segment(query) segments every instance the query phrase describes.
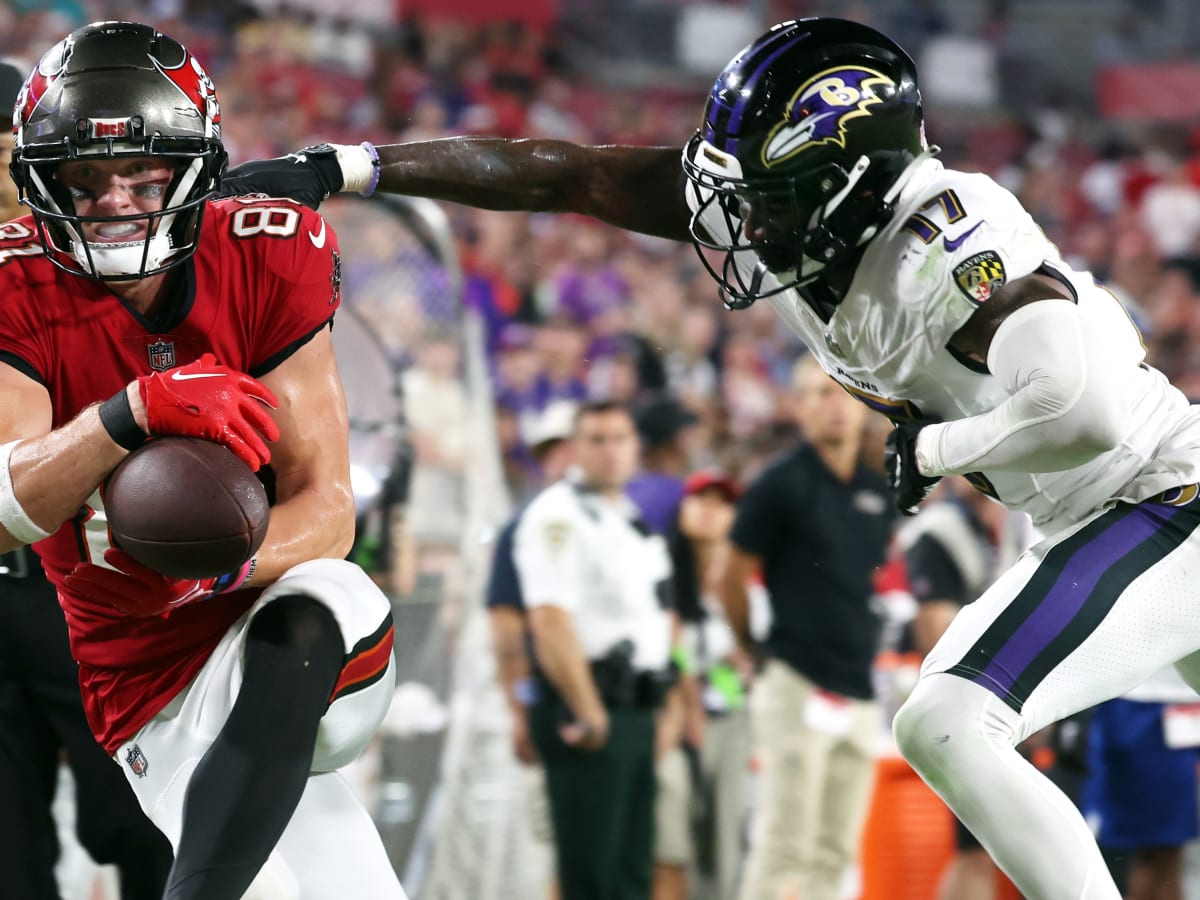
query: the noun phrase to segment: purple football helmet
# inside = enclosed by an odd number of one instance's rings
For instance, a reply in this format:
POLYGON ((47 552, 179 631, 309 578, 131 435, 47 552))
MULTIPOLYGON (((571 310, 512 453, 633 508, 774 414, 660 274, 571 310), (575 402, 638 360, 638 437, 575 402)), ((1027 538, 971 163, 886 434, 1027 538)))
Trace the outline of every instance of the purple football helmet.
POLYGON ((892 215, 892 205, 915 160, 934 151, 925 144, 921 101, 913 62, 898 45, 871 27, 835 18, 810 18, 778 24, 739 53, 718 76, 705 107, 704 122, 686 148, 684 162, 695 211, 690 227, 695 245, 725 254, 715 265, 701 251, 701 259, 719 283, 727 306, 740 309, 762 297, 807 284, 857 260, 859 251, 892 215))

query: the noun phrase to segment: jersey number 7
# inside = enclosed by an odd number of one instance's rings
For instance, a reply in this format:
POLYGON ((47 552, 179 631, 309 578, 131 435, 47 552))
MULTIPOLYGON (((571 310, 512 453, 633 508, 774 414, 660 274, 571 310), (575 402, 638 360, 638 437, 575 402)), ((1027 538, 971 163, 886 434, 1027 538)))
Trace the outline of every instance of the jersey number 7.
MULTIPOLYGON (((920 211, 930 210, 936 206, 941 208, 946 224, 952 224, 966 217, 966 211, 953 189, 946 189, 920 207, 920 211)), ((909 217, 902 226, 902 230, 912 233, 925 244, 932 243, 942 231, 933 221, 918 212, 909 217)))

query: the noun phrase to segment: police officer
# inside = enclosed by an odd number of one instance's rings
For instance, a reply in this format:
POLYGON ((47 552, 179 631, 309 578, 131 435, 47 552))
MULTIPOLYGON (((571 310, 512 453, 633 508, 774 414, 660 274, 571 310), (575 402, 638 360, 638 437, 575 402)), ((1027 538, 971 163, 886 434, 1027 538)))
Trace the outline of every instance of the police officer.
POLYGON ((572 436, 576 467, 569 476, 536 496, 523 515, 515 536, 515 560, 533 637, 540 682, 540 699, 530 710, 530 733, 545 768, 563 900, 648 900, 650 888, 653 844, 655 711, 667 691, 673 623, 668 594, 670 564, 663 538, 650 533, 623 492, 637 465, 638 442, 632 417, 621 404, 595 401, 580 407, 572 436))
POLYGON ((122 900, 159 900, 173 859, 169 842, 143 814, 121 770, 94 740, 83 711, 76 665, 70 654, 65 619, 36 554, 26 546, 0 555, 0 798, 0 870, 3 874, 5 900, 56 900, 60 897, 54 874, 59 851, 56 823, 51 812, 62 753, 74 776, 77 838, 94 861, 118 866, 122 900))
MULTIPOLYGON (((488 609, 493 650, 498 678, 508 703, 512 720, 512 746, 515 754, 522 763, 533 764, 538 761, 529 738, 526 710, 531 698, 529 647, 526 611, 514 558, 514 537, 524 511, 524 505, 505 523, 498 534, 485 593, 485 604, 488 609)), ((540 468, 544 486, 555 483, 566 475, 572 460, 571 436, 578 404, 569 400, 555 400, 539 416, 529 436, 529 448, 540 468)))
MULTIPOLYGON (((510 713, 512 750, 523 765, 522 776, 529 801, 528 814, 529 834, 548 860, 553 845, 544 774, 529 735, 528 708, 535 698, 536 687, 531 676, 531 645, 524 603, 514 557, 514 536, 524 511, 523 505, 501 529, 497 537, 485 594, 497 677, 507 701, 510 713)), ((571 465, 572 455, 571 437, 577 405, 573 400, 560 399, 552 402, 539 414, 528 436, 529 449, 539 466, 543 485, 555 483, 564 477, 571 465)), ((552 878, 548 897, 555 900, 558 896, 556 878, 552 878)))

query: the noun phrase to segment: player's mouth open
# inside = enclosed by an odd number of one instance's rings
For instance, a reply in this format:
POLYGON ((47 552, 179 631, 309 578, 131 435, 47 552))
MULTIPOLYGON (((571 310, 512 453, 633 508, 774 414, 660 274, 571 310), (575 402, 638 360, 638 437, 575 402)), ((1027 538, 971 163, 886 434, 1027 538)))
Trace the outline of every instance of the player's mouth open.
POLYGON ((93 233, 92 240, 104 242, 119 242, 126 241, 141 234, 144 230, 144 226, 135 222, 125 222, 121 223, 105 224, 96 226, 93 233))

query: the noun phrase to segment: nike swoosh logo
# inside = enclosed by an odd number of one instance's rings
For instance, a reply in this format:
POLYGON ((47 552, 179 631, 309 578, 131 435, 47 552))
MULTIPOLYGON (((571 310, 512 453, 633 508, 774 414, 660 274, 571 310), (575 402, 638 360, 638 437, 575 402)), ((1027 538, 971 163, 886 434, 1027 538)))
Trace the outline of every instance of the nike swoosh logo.
POLYGON ((974 226, 954 240, 952 240, 948 237, 944 237, 944 247, 947 252, 955 252, 973 232, 984 223, 978 221, 974 226))
POLYGON ((309 231, 308 236, 315 248, 319 249, 324 246, 326 239, 326 223, 322 217, 319 233, 314 234, 309 231))
POLYGON ((184 373, 176 370, 171 376, 172 380, 183 381, 203 378, 224 377, 224 373, 215 372, 205 373, 184 373))

